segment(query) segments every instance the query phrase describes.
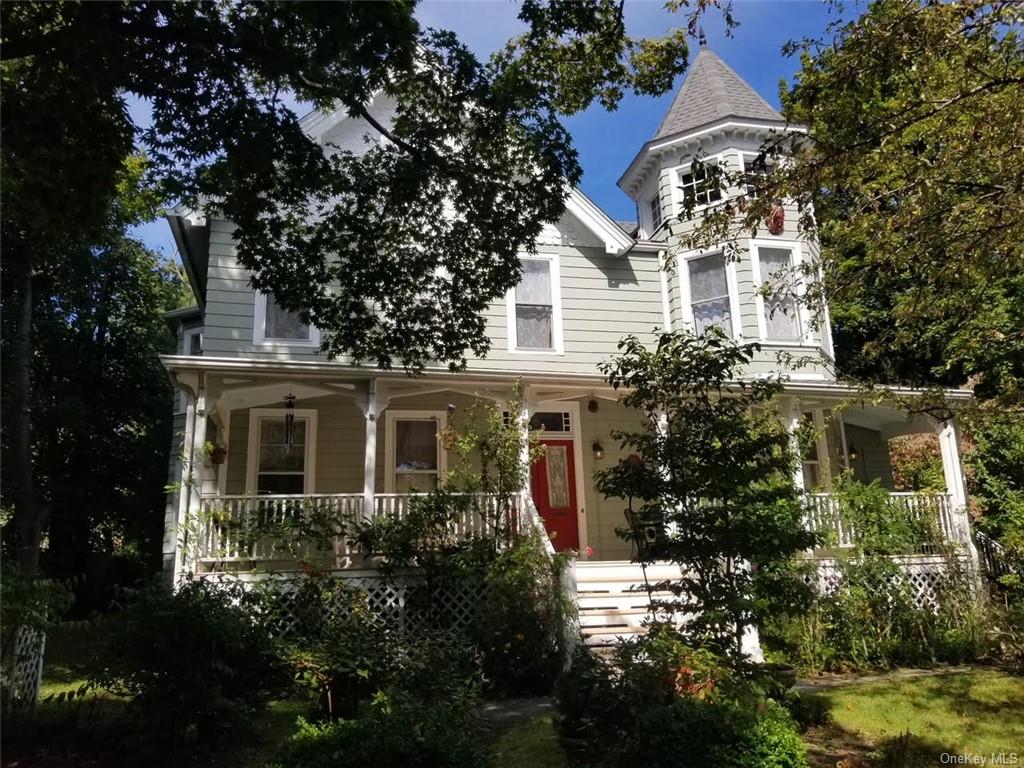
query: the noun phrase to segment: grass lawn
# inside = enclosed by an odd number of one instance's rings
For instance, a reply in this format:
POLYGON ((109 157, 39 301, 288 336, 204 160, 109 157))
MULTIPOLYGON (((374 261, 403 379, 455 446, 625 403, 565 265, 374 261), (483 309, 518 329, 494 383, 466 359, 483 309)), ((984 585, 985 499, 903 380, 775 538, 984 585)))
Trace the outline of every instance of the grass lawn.
POLYGON ((1024 680, 990 668, 897 680, 845 685, 815 694, 827 700, 832 719, 829 725, 811 729, 806 736, 816 766, 834 766, 841 758, 849 766, 936 766, 942 753, 957 755, 968 753, 988 756, 994 753, 1017 753, 1019 762, 1024 765, 1024 680))
POLYGON ((567 768, 568 763, 550 715, 542 715, 525 722, 514 725, 500 734, 496 740, 493 748, 494 764, 503 768, 567 768))

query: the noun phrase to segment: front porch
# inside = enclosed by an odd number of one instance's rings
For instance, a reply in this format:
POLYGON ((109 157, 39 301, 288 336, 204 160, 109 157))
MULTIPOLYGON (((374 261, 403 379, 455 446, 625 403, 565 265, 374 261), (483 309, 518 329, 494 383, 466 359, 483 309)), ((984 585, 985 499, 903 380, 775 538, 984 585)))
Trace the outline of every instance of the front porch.
MULTIPOLYGON (((174 371, 186 394, 183 420, 184 447, 176 469, 179 488, 168 509, 167 561, 175 576, 184 572, 295 570, 305 561, 333 571, 366 567, 344 533, 359 518, 404 516, 416 496, 442 482, 457 459, 444 433, 482 418, 476 403, 485 400, 508 407, 517 379, 439 377, 434 379, 297 375, 287 371, 194 371, 174 371)), ((908 415, 892 407, 862 403, 851 406, 835 385, 794 384, 779 401, 780 418, 804 443, 803 461, 794 480, 808 493, 808 524, 830 539, 830 547, 850 547, 857 534, 839 513, 833 487, 843 471, 864 482, 878 481, 902 510, 932 519, 943 541, 920 541, 922 554, 944 541, 971 548, 957 425, 908 415), (890 440, 909 434, 929 434, 941 459, 943 484, 917 491, 902 487, 893 471, 890 440)), ((623 500, 602 498, 594 489, 593 473, 626 458, 611 433, 640 428, 640 416, 622 406, 614 393, 597 382, 525 381, 523 409, 507 417, 528 420, 547 447, 546 456, 533 467, 530 487, 496 510, 496 499, 478 498, 469 513, 452 522, 453 538, 485 536, 487 518, 500 512, 518 528, 543 527, 555 550, 574 550, 580 561, 629 561, 634 552, 614 531, 625 524, 623 500)))

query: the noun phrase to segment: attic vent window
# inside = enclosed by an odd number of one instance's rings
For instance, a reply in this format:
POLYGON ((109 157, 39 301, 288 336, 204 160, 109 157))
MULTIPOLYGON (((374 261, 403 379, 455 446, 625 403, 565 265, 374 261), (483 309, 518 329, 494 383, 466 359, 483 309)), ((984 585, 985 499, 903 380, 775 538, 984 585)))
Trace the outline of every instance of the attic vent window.
POLYGON ((717 178, 709 178, 709 176, 718 176, 709 169, 714 168, 714 164, 709 164, 694 170, 679 171, 679 186, 684 202, 696 205, 707 205, 722 200, 722 193, 717 178))

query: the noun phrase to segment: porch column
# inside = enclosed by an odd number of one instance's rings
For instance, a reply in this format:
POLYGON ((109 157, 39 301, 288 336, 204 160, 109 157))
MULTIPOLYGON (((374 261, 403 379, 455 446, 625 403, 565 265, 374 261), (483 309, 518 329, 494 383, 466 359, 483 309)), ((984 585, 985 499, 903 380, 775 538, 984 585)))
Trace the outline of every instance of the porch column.
POLYGON ((376 482, 376 468, 377 446, 378 418, 379 413, 387 407, 388 401, 386 389, 377 379, 373 379, 368 382, 365 398, 359 403, 364 414, 365 420, 364 465, 363 507, 362 513, 364 520, 369 520, 375 515, 374 502, 376 482))
POLYGON ((521 465, 527 467, 522 492, 528 498, 530 491, 529 433, 529 426, 532 415, 536 408, 536 399, 531 394, 531 387, 527 384, 523 389, 519 418, 523 431, 520 447, 520 459, 521 465))
POLYGON ((175 542, 175 555, 173 579, 176 584, 184 572, 193 566, 196 543, 194 539, 195 527, 192 522, 200 510, 203 478, 203 448, 206 437, 206 404, 207 396, 204 376, 200 374, 185 385, 189 387, 184 440, 182 448, 179 508, 177 523, 174 530, 175 542))
POLYGON ((790 437, 790 444, 796 459, 795 467, 793 476, 794 484, 801 492, 805 490, 805 487, 798 435, 801 419, 801 413, 798 400, 793 397, 785 397, 779 401, 782 406, 780 418, 790 437))
POLYGON ((960 449, 960 431, 955 419, 950 419, 939 427, 939 442, 945 480, 948 494, 954 507, 958 508, 966 507, 967 499, 960 449))
POLYGON ((185 567, 183 545, 187 543, 183 539, 190 502, 190 483, 196 408, 195 393, 191 388, 183 387, 186 401, 185 423, 178 458, 179 464, 177 502, 174 515, 165 521, 165 553, 169 551, 173 553, 171 580, 172 587, 177 584, 185 567))

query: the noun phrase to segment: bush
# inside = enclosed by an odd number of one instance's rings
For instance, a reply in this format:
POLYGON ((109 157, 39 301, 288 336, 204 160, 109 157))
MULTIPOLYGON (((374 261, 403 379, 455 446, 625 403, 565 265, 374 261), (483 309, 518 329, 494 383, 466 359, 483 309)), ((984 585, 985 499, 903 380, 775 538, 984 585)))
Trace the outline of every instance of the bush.
POLYGON ((798 768, 807 765, 804 748, 796 726, 787 711, 748 681, 735 677, 724 661, 708 651, 687 648, 675 630, 667 625, 654 625, 648 637, 619 646, 611 663, 601 660, 583 647, 576 652, 572 670, 559 681, 558 699, 563 737, 586 748, 588 765, 674 767, 710 765, 741 768, 798 768))
POLYGON ((464 701, 439 700, 425 701, 404 694, 380 694, 368 714, 360 718, 316 725, 300 719, 298 732, 291 737, 282 749, 277 766, 284 768, 481 768, 486 765, 486 742, 473 707, 464 701))
POLYGON ((849 557, 840 564, 840 582, 834 594, 817 598, 807 615, 795 617, 781 617, 762 625, 761 641, 789 662, 806 671, 850 671, 971 661, 981 656, 987 651, 990 617, 986 605, 976 593, 969 572, 953 557, 946 561, 947 572, 937 591, 937 608, 917 606, 910 586, 897 562, 886 556, 849 557))
POLYGON ((251 603, 241 588, 191 580, 174 592, 166 585, 159 582, 137 593, 123 614, 108 651, 108 664, 91 682, 119 696, 128 697, 148 736, 176 747, 186 743, 213 743, 228 729, 242 724, 285 684, 286 678, 268 633, 258 623, 251 603))
POLYGON ((573 606, 567 602, 560 588, 559 575, 565 561, 559 560, 553 566, 538 535, 515 537, 512 546, 497 553, 492 560, 484 564, 482 577, 486 598, 482 603, 479 618, 470 628, 470 637, 481 650, 484 675, 491 690, 504 695, 548 694, 562 666, 562 633, 573 606))

